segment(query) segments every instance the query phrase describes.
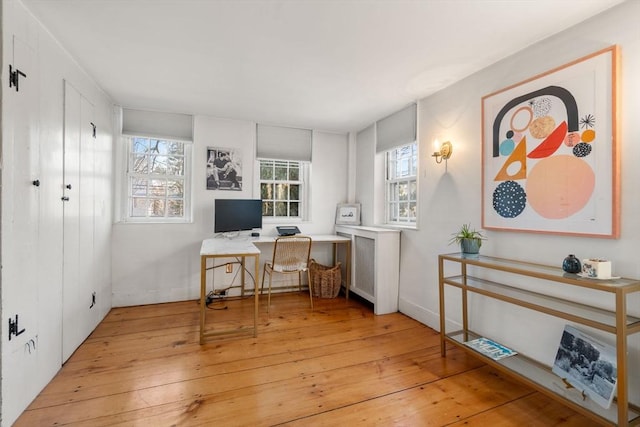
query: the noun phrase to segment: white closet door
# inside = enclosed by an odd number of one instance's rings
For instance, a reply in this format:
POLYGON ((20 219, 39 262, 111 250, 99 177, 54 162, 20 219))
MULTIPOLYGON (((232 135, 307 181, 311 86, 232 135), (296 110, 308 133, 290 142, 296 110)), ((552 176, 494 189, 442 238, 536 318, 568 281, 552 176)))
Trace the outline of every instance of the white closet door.
POLYGON ((16 419, 15 408, 35 397, 41 385, 38 381, 38 322, 39 318, 38 307, 40 297, 38 293, 38 252, 40 197, 39 176, 38 79, 35 51, 20 39, 12 37, 13 51, 8 64, 3 64, 3 73, 8 72, 9 65, 23 74, 18 77, 18 91, 15 86, 2 88, 5 95, 3 131, 2 200, 2 252, 2 353, 2 417, 8 419, 16 419))
POLYGON ((64 171, 63 188, 64 192, 63 247, 63 360, 65 362, 96 326, 98 310, 93 308, 92 297, 94 290, 93 268, 94 264, 94 150, 95 141, 93 134, 93 105, 76 89, 65 81, 64 120, 64 171))
POLYGON ((96 140, 93 136, 93 121, 94 107, 87 99, 81 96, 80 101, 80 144, 79 187, 77 193, 79 197, 79 270, 80 283, 79 290, 79 305, 82 321, 80 326, 81 342, 87 337, 98 324, 98 310, 94 303, 92 297, 96 290, 95 282, 94 247, 95 221, 95 181, 94 177, 95 165, 94 161, 96 140))

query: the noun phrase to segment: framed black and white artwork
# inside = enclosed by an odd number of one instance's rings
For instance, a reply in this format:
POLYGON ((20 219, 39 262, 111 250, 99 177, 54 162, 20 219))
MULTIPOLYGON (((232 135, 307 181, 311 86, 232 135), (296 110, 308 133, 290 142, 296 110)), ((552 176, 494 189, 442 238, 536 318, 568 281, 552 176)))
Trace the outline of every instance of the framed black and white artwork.
POLYGON ((554 363, 552 372, 560 377, 604 408, 609 408, 616 392, 617 378, 617 368, 615 347, 597 340, 567 324, 564 329, 554 363))
POLYGON ((238 191, 242 190, 242 159, 240 154, 233 149, 229 148, 225 148, 207 147, 207 154, 206 177, 206 186, 207 190, 227 190, 238 191))

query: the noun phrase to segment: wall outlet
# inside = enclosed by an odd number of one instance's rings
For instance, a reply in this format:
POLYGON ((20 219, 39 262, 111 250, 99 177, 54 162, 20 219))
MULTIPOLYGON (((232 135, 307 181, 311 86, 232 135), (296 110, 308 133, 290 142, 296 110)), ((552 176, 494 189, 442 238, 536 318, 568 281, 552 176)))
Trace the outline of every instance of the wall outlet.
POLYGON ((226 273, 232 273, 233 271, 233 264, 229 263, 227 263, 226 266, 226 273))

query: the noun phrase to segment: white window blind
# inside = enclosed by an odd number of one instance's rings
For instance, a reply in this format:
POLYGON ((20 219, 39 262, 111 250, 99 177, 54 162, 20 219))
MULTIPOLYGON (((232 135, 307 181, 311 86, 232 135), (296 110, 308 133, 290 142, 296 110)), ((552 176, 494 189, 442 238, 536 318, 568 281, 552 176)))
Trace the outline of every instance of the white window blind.
POLYGON ((127 135, 136 136, 150 136, 171 139, 177 139, 187 141, 192 141, 193 137, 193 120, 191 115, 174 113, 170 113, 147 111, 123 108, 123 126, 122 133, 127 135))
POLYGON ((257 150, 256 157, 266 159, 290 160, 299 161, 311 161, 312 153, 312 134, 311 130, 283 127, 263 125, 257 124, 257 150))
POLYGON ((376 152, 387 151, 396 147, 408 144, 416 141, 416 136, 417 108, 416 104, 412 104, 407 107, 391 115, 376 122, 376 152))

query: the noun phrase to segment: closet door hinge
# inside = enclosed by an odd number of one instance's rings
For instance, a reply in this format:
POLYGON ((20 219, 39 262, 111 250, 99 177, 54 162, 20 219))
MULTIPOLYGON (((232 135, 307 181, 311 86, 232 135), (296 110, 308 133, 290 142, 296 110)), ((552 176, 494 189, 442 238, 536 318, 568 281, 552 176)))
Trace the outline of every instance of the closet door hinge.
POLYGON ((15 89, 17 93, 19 90, 19 80, 20 76, 24 77, 25 78, 27 77, 25 73, 16 68, 15 70, 12 66, 13 65, 9 65, 9 86, 10 88, 15 86, 15 89))
POLYGON ((9 342, 13 336, 17 337, 26 331, 24 328, 20 330, 18 324, 18 314, 16 314, 15 317, 15 321, 10 318, 8 319, 9 321, 9 342))

